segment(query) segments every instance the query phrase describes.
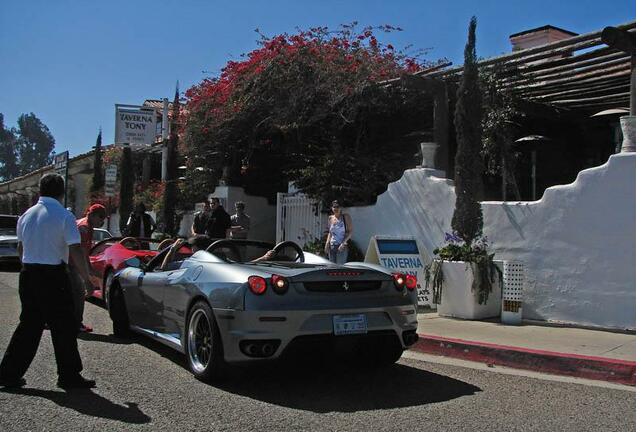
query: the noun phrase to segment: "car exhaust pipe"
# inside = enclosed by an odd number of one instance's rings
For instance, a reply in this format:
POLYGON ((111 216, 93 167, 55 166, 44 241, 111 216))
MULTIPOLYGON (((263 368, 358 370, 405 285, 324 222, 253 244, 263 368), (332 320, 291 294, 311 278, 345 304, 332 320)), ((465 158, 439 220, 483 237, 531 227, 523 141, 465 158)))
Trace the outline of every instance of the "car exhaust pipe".
POLYGON ((273 356, 280 345, 281 341, 277 339, 270 340, 244 340, 239 343, 240 351, 247 356, 251 357, 260 358, 264 358, 273 356))
POLYGON ((245 347, 245 350, 248 355, 254 356, 258 354, 258 352, 257 348, 255 344, 250 344, 245 347))
POLYGON ((274 348, 272 344, 270 343, 266 343, 262 345, 261 351, 263 356, 267 357, 271 356, 274 352, 274 348))

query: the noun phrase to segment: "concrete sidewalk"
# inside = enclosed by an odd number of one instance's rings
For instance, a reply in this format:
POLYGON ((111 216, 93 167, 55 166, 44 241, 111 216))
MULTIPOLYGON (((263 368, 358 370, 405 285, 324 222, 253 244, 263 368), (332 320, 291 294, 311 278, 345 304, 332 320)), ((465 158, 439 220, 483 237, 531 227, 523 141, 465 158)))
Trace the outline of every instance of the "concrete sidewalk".
POLYGON ((636 334, 632 334, 525 323, 520 326, 510 326, 488 321, 471 321, 440 317, 435 312, 418 313, 418 333, 421 339, 411 348, 421 352, 458 358, 490 364, 570 376, 601 380, 636 386, 636 334))

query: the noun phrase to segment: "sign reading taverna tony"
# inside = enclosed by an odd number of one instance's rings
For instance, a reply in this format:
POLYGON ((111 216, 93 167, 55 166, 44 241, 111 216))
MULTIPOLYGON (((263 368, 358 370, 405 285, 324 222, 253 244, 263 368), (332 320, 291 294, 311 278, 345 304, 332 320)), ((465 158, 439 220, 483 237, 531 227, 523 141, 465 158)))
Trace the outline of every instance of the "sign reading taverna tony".
POLYGON ((152 108, 130 105, 116 104, 115 144, 150 145, 155 142, 156 128, 156 111, 152 108))
POLYGON ((392 271, 416 276, 417 280, 417 289, 418 305, 423 306, 436 307, 432 302, 430 290, 426 287, 424 278, 425 274, 425 262, 422 255, 422 251, 427 256, 427 252, 419 247, 415 237, 397 237, 376 235, 371 238, 365 257, 365 262, 378 264, 392 271))

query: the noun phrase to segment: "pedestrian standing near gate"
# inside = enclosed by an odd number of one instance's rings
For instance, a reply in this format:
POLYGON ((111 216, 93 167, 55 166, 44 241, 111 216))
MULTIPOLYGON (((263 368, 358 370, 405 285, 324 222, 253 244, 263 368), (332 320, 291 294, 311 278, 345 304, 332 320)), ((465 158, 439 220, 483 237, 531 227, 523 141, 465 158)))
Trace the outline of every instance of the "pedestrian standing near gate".
POLYGON ((195 213, 192 226, 191 231, 192 236, 201 235, 205 235, 209 219, 211 216, 211 209, 209 201, 205 201, 203 210, 195 213))
POLYGON ((237 201, 235 204, 235 209, 236 213, 231 216, 231 224, 230 235, 232 239, 247 239, 250 227, 250 216, 245 213, 245 204, 241 201, 237 201))
POLYGON ((146 238, 150 238, 156 228, 156 224, 153 218, 146 211, 145 203, 139 202, 136 205, 127 222, 126 230, 128 236, 146 238))
MULTIPOLYGON (((104 206, 100 204, 93 204, 89 208, 85 217, 77 220, 76 224, 80 233, 83 256, 87 266, 90 267, 89 258, 90 253, 93 243, 93 234, 94 228, 98 228, 102 226, 106 218, 106 210, 104 206)), ((93 332, 92 327, 88 326, 83 323, 83 319, 85 300, 86 296, 92 294, 92 288, 87 291, 79 275, 79 272, 72 266, 70 276, 72 286, 75 312, 78 328, 80 332, 93 332)))
POLYGON ((57 365, 58 387, 65 389, 95 387, 95 381, 81 377, 82 364, 77 343, 77 329, 67 265, 69 257, 86 285, 90 285, 87 265, 82 253, 80 236, 74 216, 61 205, 64 195, 64 179, 56 174, 46 174, 40 181, 40 199, 19 218, 17 226, 18 247, 21 256, 22 268, 19 278, 19 291, 22 309, 19 323, 10 341, 0 365, 0 386, 11 388, 22 387, 27 383, 23 377, 36 354, 45 325, 50 328, 57 365))
POLYGON ((206 233, 211 239, 222 239, 226 238, 231 227, 230 215, 226 212, 220 202, 219 198, 213 197, 210 200, 212 212, 208 222, 206 233))
POLYGON ((347 262, 348 252, 348 243, 351 238, 353 231, 353 225, 352 220, 349 214, 343 213, 338 201, 334 200, 331 207, 333 214, 329 216, 329 230, 325 245, 325 252, 331 262, 339 264, 343 264, 347 262))

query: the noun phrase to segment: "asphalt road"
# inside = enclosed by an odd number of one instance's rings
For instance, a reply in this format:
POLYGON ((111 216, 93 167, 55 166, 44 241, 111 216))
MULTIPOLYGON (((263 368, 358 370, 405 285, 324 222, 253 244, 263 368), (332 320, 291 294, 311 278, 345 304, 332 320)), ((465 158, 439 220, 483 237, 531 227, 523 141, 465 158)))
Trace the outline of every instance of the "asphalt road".
MULTIPOLYGON (((84 363, 84 376, 98 380, 96 389, 65 392, 55 387, 56 377, 54 357, 49 333, 45 332, 37 355, 26 376, 28 387, 10 392, 0 390, 0 431, 35 431, 202 430, 325 430, 362 431, 366 430, 443 431, 636 431, 636 392, 624 390, 511 375, 408 358, 387 369, 375 371, 340 370, 308 366, 300 359, 295 367, 285 366, 258 367, 233 372, 222 383, 208 384, 197 381, 189 373, 181 356, 157 343, 139 337, 129 341, 113 338, 107 312, 97 304, 87 304, 85 321, 95 327, 95 333, 83 336, 79 344, 84 363)), ((0 354, 4 351, 17 322, 20 308, 17 293, 17 273, 0 273, 0 354)))

